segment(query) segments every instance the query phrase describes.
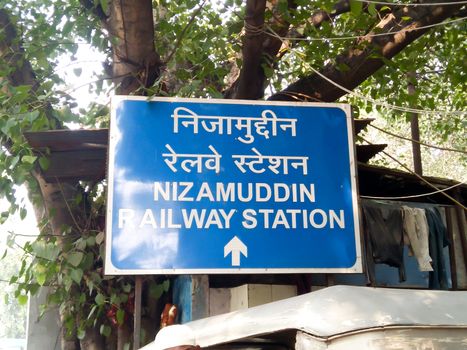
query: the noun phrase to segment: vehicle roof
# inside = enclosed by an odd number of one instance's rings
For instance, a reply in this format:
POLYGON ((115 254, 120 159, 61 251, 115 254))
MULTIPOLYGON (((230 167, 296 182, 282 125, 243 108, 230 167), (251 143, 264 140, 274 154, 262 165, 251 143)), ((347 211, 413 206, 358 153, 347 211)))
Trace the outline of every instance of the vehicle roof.
MULTIPOLYGON (((327 338, 344 333, 378 327, 401 326, 456 326, 467 327, 467 292, 419 290, 390 289, 348 286, 334 286, 311 293, 263 305, 190 322, 185 324, 193 333, 197 345, 208 346, 291 329, 301 330, 317 337, 327 338)), ((162 349, 158 344, 158 338, 162 339, 166 330, 162 329, 156 338, 154 349, 162 349)))

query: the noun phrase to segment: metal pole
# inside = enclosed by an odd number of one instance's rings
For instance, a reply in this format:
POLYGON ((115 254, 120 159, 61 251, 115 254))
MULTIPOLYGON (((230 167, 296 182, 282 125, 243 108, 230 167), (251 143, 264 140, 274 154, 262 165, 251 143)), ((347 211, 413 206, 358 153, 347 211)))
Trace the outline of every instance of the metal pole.
POLYGON ((133 344, 133 350, 138 350, 140 347, 141 322, 141 303, 142 287, 143 281, 141 276, 136 276, 135 281, 135 294, 134 311, 134 315, 133 344))

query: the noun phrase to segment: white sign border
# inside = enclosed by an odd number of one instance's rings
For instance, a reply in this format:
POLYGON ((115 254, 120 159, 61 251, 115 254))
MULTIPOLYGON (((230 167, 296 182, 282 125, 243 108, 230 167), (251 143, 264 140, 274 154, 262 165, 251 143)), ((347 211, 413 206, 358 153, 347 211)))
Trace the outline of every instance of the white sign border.
POLYGON ((359 217, 357 178, 357 168, 354 138, 354 130, 351 113, 351 108, 349 104, 337 103, 299 102, 279 101, 238 100, 230 99, 203 99, 168 97, 153 97, 116 95, 111 97, 111 111, 109 133, 107 165, 107 188, 105 246, 104 275, 155 275, 208 274, 285 274, 308 273, 363 273, 361 250, 361 227, 359 217), (354 266, 347 268, 232 268, 210 269, 120 269, 114 266, 111 260, 112 225, 113 205, 115 148, 117 135, 112 127, 116 122, 116 115, 117 107, 122 101, 173 102, 231 104, 256 105, 292 106, 299 107, 308 106, 326 108, 340 108, 346 114, 349 147, 350 171, 356 252, 356 260, 354 266))

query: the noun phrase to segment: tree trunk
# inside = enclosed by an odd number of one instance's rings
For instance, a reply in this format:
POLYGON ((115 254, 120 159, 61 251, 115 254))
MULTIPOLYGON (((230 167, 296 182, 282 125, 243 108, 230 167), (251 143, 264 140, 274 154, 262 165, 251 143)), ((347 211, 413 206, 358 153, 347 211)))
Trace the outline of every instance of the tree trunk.
POLYGON ((159 56, 156 52, 154 46, 154 27, 152 7, 152 2, 149 0, 119 0, 121 1, 111 1, 110 14, 109 20, 105 23, 112 37, 117 40, 113 47, 113 75, 114 81, 117 85, 117 94, 122 95, 131 94, 136 92, 142 88, 150 87, 156 80, 159 76, 160 68, 161 64, 159 56))

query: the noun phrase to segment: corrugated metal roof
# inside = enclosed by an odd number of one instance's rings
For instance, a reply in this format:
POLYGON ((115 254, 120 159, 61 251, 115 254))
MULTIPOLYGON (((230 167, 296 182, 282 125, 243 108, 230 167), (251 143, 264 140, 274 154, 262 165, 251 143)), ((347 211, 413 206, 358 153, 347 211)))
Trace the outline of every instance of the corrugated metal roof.
MULTIPOLYGON (((317 337, 326 338, 350 332, 380 327, 409 326, 448 326, 465 327, 467 332, 467 292, 390 289, 348 286, 334 286, 315 292, 247 309, 194 321, 184 324, 194 337, 195 344, 203 347, 292 329, 300 330, 317 337)), ((160 344, 165 343, 166 334, 178 339, 168 327, 163 329, 157 334, 156 341, 143 349, 158 350, 165 348, 160 344)))

